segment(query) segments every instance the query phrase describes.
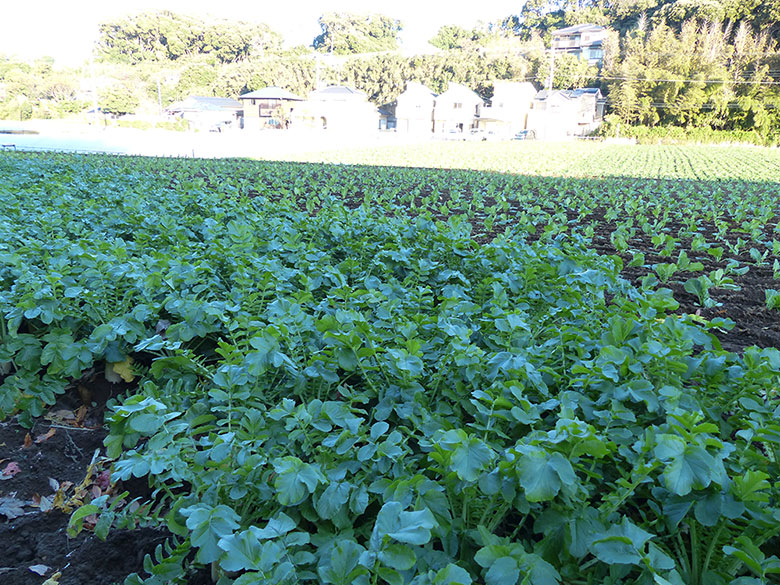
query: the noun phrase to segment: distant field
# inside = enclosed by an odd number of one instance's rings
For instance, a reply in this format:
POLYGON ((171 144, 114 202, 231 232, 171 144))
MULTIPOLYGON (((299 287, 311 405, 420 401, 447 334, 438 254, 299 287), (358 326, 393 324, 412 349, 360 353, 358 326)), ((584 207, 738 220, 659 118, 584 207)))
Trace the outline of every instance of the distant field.
POLYGON ((650 178, 716 180, 780 181, 780 150, 772 148, 715 146, 639 146, 608 144, 597 142, 548 143, 536 142, 437 142, 416 145, 387 146, 365 149, 332 150, 295 156, 293 160, 331 163, 468 169, 553 176, 582 177, 624 176, 650 178))

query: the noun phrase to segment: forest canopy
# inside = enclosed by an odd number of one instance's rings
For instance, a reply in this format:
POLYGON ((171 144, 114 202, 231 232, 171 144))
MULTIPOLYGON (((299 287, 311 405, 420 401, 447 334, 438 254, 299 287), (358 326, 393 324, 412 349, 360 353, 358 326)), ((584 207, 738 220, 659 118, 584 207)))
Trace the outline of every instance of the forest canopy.
POLYGON ((281 48, 282 37, 264 24, 252 24, 238 21, 210 20, 163 11, 124 17, 101 25, 96 50, 99 57, 108 62, 135 64, 146 61, 157 61, 174 60, 197 55, 211 55, 220 63, 234 63, 281 48))
POLYGON ((402 29, 401 22, 380 14, 362 15, 346 13, 327 13, 320 17, 318 22, 322 30, 321 34, 314 39, 313 47, 319 51, 341 55, 388 51, 398 49, 398 35, 402 29))

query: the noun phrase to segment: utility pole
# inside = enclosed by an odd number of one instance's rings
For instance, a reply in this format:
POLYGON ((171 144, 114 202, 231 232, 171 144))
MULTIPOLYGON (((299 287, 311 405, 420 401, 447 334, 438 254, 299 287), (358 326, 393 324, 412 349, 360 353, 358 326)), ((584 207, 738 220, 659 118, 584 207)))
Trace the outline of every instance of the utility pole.
POLYGON ((555 49, 551 44, 550 55, 551 55, 550 62, 550 69, 548 85, 548 91, 552 91, 553 89, 554 69, 555 65, 555 49))
POLYGON ((161 118, 162 114, 162 110, 161 91, 161 86, 159 76, 157 79, 158 106, 158 114, 161 118))
POLYGON ((98 113, 98 99, 97 86, 95 78, 94 65, 94 48, 93 51, 90 55, 90 59, 89 64, 92 89, 93 107, 93 125, 97 127, 98 113))

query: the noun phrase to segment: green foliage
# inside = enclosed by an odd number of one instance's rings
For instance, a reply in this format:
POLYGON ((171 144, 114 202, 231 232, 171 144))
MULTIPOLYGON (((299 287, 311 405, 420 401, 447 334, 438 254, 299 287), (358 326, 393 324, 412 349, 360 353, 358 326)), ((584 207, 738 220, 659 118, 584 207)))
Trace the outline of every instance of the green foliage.
POLYGON ((775 309, 780 310, 780 291, 770 289, 766 289, 765 292, 766 301, 766 305, 767 309, 775 309))
POLYGON ((201 55, 210 55, 223 64, 244 60, 253 55, 262 55, 266 52, 279 50, 282 38, 265 25, 236 21, 204 20, 190 16, 184 16, 165 11, 123 17, 100 25, 100 34, 97 45, 98 54, 107 62, 136 64, 147 61, 166 61, 201 55))
MULTIPOLYGON (((128 584, 185 581, 188 569, 211 565, 220 583, 463 583, 555 585, 563 583, 726 583, 773 578, 777 568, 778 464, 780 350, 752 347, 740 355, 722 350, 713 331, 730 323, 681 314, 668 288, 635 287, 620 277, 621 261, 592 250, 593 224, 570 222, 562 207, 583 212, 614 208, 629 250, 632 226, 664 246, 691 239, 699 220, 717 221, 723 210, 762 226, 776 226, 777 207, 764 186, 716 181, 692 184, 689 198, 680 181, 582 180, 487 173, 239 161, 201 161, 2 153, 0 170, 7 179, 0 187, 0 325, 0 413, 31 425, 60 394, 110 364, 134 357, 138 386, 108 403, 106 444, 114 479, 147 478, 151 495, 136 506, 120 507, 126 495, 94 500, 73 514, 71 533, 79 532, 84 516, 100 511, 100 532, 141 524, 166 526, 176 537, 145 560, 145 577, 130 575, 128 584)), ((740 268, 728 264, 707 274, 715 286, 726 286, 740 268)), ((691 271, 692 259, 679 253, 675 266, 691 271)), ((773 237, 757 227, 756 238, 772 246, 773 237)))
MULTIPOLYGON (((686 134, 691 129, 705 128, 697 134, 705 137, 713 135, 712 129, 731 131, 737 136, 757 134, 762 142, 776 140, 780 123, 775 106, 778 95, 766 56, 774 46, 767 36, 755 34, 744 21, 734 34, 730 25, 725 26, 719 21, 700 22, 689 18, 676 31, 664 20, 649 29, 646 24, 628 32, 623 39, 620 58, 612 61, 605 69, 611 109, 623 123, 657 126, 686 127, 688 131, 664 130, 657 136, 686 134), (675 59, 664 59, 662 55, 677 55, 675 59)), ((633 131, 629 128, 623 134, 630 137, 633 131)))
MULTIPOLYGON (((553 83, 554 89, 573 89, 592 86, 595 82, 598 72, 597 67, 588 64, 587 60, 568 53, 562 53, 555 56, 555 65, 553 83)), ((542 61, 537 72, 537 77, 543 77, 546 64, 542 61)))
POLYGON ((415 81, 423 84, 438 93, 445 92, 451 82, 465 84, 486 98, 492 95, 494 80, 522 80, 529 70, 529 63, 521 56, 489 56, 477 51, 454 51, 444 54, 417 56, 408 58, 392 55, 381 55, 350 60, 344 66, 342 74, 346 82, 367 93, 371 101, 378 104, 391 103, 405 89, 408 81, 415 81))
POLYGON ((456 25, 445 25, 440 27, 436 35, 430 40, 430 44, 443 50, 462 49, 469 48, 479 44, 483 37, 483 33, 477 29, 468 30, 456 25))
POLYGON ((140 101, 135 93, 134 88, 126 84, 115 84, 104 89, 101 93, 98 100, 98 104, 102 111, 109 114, 122 115, 134 113, 139 106, 140 101))
POLYGON ((32 65, 9 58, 0 56, 0 119, 22 121, 34 118, 52 119, 59 118, 82 111, 88 105, 77 97, 79 83, 76 71, 54 69, 50 60, 41 58, 32 65))
POLYGON ((398 49, 398 35, 402 29, 400 21, 378 14, 363 15, 346 13, 326 13, 317 20, 323 32, 313 40, 313 47, 319 51, 341 55, 387 51, 398 49))

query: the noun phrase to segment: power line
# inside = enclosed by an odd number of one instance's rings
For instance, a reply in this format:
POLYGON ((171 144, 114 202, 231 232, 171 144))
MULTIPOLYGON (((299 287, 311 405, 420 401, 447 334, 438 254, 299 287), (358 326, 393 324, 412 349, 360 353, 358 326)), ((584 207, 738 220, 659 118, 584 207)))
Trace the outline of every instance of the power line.
POLYGON ((663 82, 682 83, 686 83, 723 84, 727 83, 740 85, 744 84, 751 85, 780 85, 780 81, 739 81, 720 79, 722 80, 708 80, 688 78, 689 79, 665 79, 618 77, 604 76, 597 76, 597 79, 608 80, 628 81, 665 83, 663 82))
MULTIPOLYGON (((592 80, 596 81, 601 80, 629 81, 649 83, 693 83, 716 84, 749 85, 769 86, 780 85, 780 81, 737 81, 729 79, 727 80, 705 80, 689 78, 687 79, 662 79, 621 77, 605 76, 598 75, 593 77, 587 76, 583 76, 584 79, 592 80)), ((537 76, 535 77, 527 77, 524 81, 538 81, 547 80, 550 78, 537 76)))
MULTIPOLYGON (((689 109, 705 109, 710 110, 719 109, 724 107, 730 109, 741 109, 742 105, 736 102, 730 102, 721 106, 714 104, 708 103, 692 106, 688 108, 672 102, 652 102, 650 103, 637 103, 634 107, 634 109, 638 109, 642 107, 651 107, 661 109, 665 109, 678 108, 682 110, 689 109)), ((771 104, 761 104, 768 109, 777 109, 776 105, 769 103, 771 104)), ((620 102, 606 99, 605 104, 613 105, 620 102)))

